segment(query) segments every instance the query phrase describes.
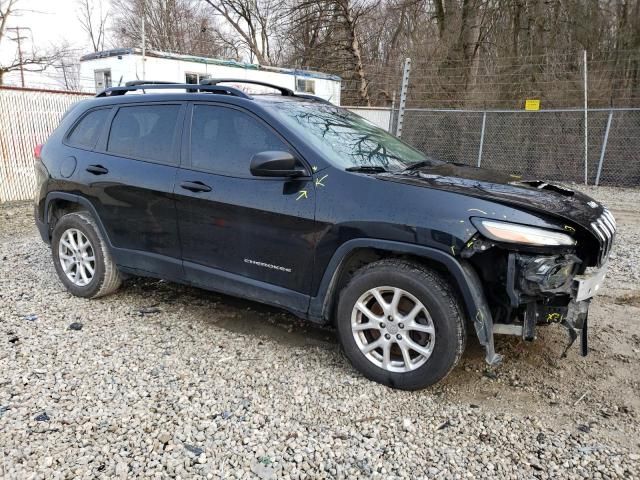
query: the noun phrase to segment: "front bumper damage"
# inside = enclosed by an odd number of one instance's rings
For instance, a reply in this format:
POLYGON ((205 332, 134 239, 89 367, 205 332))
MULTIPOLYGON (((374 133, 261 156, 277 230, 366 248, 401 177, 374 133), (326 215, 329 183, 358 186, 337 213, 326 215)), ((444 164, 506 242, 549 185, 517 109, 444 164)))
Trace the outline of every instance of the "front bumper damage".
POLYGON ((502 356, 495 353, 494 341, 493 318, 485 295, 482 287, 482 283, 475 269, 467 262, 462 261, 461 265, 465 273, 474 303, 476 306, 476 311, 471 313, 474 326, 480 344, 484 347, 486 352, 485 359, 489 365, 496 365, 502 362, 502 356))
POLYGON ((597 271, 576 275, 580 265, 580 259, 570 254, 546 255, 534 255, 509 252, 507 259, 505 288, 505 304, 498 310, 491 308, 484 289, 497 287, 485 283, 478 275, 475 268, 467 261, 461 262, 477 306, 477 312, 472 312, 472 318, 477 336, 486 351, 486 360, 489 365, 495 365, 501 362, 502 356, 496 353, 494 345, 494 334, 501 334, 521 336, 525 341, 533 341, 536 337, 536 329, 541 325, 559 324, 567 329, 569 340, 563 356, 578 338, 580 339, 580 354, 585 357, 588 352, 588 313, 591 299, 599 290, 606 275, 607 265, 603 264, 597 271))

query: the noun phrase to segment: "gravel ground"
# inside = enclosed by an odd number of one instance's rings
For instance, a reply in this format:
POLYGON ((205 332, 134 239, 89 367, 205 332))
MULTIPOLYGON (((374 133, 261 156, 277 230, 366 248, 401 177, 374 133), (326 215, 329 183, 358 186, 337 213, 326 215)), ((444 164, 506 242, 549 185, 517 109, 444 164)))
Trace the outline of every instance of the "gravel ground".
POLYGON ((303 478, 640 478, 640 191, 600 188, 587 192, 610 205, 621 227, 606 287, 592 305, 591 356, 581 359, 575 346, 561 359, 567 336, 561 327, 544 328, 533 345, 500 336, 496 348, 506 356, 501 368, 487 369, 478 342, 471 337, 462 362, 446 380, 431 389, 411 393, 392 390, 363 379, 345 362, 331 330, 316 329, 278 310, 188 287, 153 280, 131 279, 114 296, 90 301, 70 296, 56 278, 48 248, 41 242, 34 227, 29 204, 0 205, 0 477, 15 478, 303 478))

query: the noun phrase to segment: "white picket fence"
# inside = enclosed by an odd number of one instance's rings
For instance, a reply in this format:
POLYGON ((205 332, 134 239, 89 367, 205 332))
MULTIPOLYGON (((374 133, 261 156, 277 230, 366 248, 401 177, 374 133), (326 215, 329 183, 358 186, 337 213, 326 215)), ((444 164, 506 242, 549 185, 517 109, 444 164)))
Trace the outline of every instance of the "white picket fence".
POLYGON ((87 98, 87 94, 81 94, 64 92, 0 87, 0 202, 32 199, 34 195, 34 159, 33 152, 36 145, 44 142, 55 128, 64 112, 74 103, 82 99, 87 98))

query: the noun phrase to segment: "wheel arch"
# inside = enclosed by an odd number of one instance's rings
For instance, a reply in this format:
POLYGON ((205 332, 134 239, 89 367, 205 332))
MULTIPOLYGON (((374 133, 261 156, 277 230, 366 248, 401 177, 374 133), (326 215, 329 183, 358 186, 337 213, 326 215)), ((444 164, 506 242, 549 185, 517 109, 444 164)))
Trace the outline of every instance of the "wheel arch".
POLYGON ((88 211, 95 221, 102 235, 109 247, 112 247, 109 237, 95 208, 88 199, 82 196, 65 192, 50 192, 46 197, 44 211, 44 222, 50 239, 55 224, 51 224, 52 219, 56 218, 55 216, 58 211, 63 211, 64 214, 79 211, 88 211))
POLYGON ((495 353, 493 337, 493 321, 479 276, 469 262, 458 259, 443 251, 434 248, 394 241, 373 239, 353 239, 342 244, 335 252, 324 272, 316 296, 310 299, 308 318, 316 323, 327 323, 334 310, 340 289, 340 281, 349 265, 349 259, 360 250, 379 252, 386 256, 410 257, 424 264, 435 266, 446 274, 462 300, 462 306, 468 320, 472 321, 479 341, 486 351, 486 360, 491 366, 501 362, 502 356, 495 353))
POLYGON ((331 316, 336 304, 338 294, 354 270, 371 262, 383 258, 397 257, 415 261, 433 268, 441 272, 449 279, 461 298, 465 312, 470 318, 474 318, 478 310, 478 305, 473 296, 468 277, 459 261, 447 253, 433 248, 393 241, 370 239, 354 239, 345 243, 338 248, 329 262, 321 279, 316 296, 311 298, 309 316, 312 321, 325 324, 331 316))

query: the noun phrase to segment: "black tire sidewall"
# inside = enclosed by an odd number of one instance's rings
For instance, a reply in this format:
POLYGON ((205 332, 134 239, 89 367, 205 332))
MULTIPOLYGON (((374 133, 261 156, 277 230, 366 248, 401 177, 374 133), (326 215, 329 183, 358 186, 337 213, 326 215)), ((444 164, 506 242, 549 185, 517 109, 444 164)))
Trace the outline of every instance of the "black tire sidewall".
POLYGON ((448 374, 459 358, 460 341, 457 321, 459 313, 452 304, 449 292, 426 276, 412 274, 390 266, 382 266, 353 279, 343 291, 340 297, 337 314, 337 328, 344 351, 351 363, 368 378, 391 387, 410 390, 422 388, 436 383, 448 374), (360 350, 356 343, 351 330, 351 316, 353 307, 360 296, 369 289, 382 286, 398 287, 412 294, 423 303, 433 320, 435 331, 435 343, 433 352, 425 364, 413 371, 404 373, 390 372, 371 363, 360 350))
POLYGON ((99 292, 105 277, 105 266, 104 253, 102 250, 102 243, 98 233, 93 226, 84 219, 81 215, 72 213, 64 216, 58 221, 53 231, 52 238, 51 247, 54 264, 58 276, 67 289, 75 296, 90 298, 94 296, 99 292), (93 277, 89 284, 85 286, 78 286, 72 283, 67 277, 62 268, 59 258, 59 243, 64 231, 74 228, 82 232, 89 240, 93 249, 95 260, 95 268, 93 277))

